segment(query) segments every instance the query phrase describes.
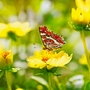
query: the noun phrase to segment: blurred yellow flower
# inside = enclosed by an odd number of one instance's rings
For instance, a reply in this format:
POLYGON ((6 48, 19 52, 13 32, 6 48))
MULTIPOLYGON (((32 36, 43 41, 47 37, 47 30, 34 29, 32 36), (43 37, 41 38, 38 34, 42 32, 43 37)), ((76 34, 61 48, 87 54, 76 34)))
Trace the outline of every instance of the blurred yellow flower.
POLYGON ((43 90, 43 86, 41 85, 37 85, 37 90, 43 90))
POLYGON ((13 55, 9 49, 8 51, 4 52, 6 51, 0 51, 0 69, 3 69, 11 65, 12 65, 13 61, 13 55))
POLYGON ((76 6, 81 9, 88 12, 89 11, 90 13, 90 0, 75 0, 76 6))
POLYGON ((77 23, 84 24, 89 24, 90 20, 90 15, 89 17, 90 13, 90 12, 85 11, 80 9, 81 8, 77 8, 76 11, 73 7, 72 9, 72 14, 71 12, 72 21, 77 23))
POLYGON ((85 25, 89 24, 90 20, 90 0, 75 0, 76 2, 77 9, 75 10, 73 7, 72 10, 71 14, 72 20, 73 22, 81 24, 85 24, 85 25))
POLYGON ((28 22, 20 23, 22 22, 16 22, 7 24, 8 26, 9 31, 10 31, 14 33, 18 36, 23 36, 31 30, 31 29, 28 22))
POLYGON ((6 24, 2 23, 0 23, 0 37, 3 37, 1 38, 6 37, 7 37, 8 33, 8 26, 6 24))
POLYGON ((31 28, 28 22, 20 23, 22 22, 15 22, 13 23, 7 23, 9 24, 0 23, 0 37, 3 38, 7 37, 9 32, 12 32, 18 36, 23 36, 28 33, 31 29, 31 28))
POLYGON ((38 68, 43 69, 41 68, 47 67, 47 69, 50 69, 54 67, 63 67, 68 63, 69 63, 72 58, 72 53, 69 57, 68 54, 63 51, 61 51, 58 53, 51 51, 45 50, 41 50, 43 51, 38 52, 40 51, 35 52, 34 55, 28 58, 27 57, 28 65, 29 67, 34 68, 38 68))
POLYGON ((25 89, 19 88, 15 89, 18 90, 23 90, 25 89))
POLYGON ((87 62, 86 55, 84 55, 79 59, 79 63, 83 65, 87 65, 87 62))

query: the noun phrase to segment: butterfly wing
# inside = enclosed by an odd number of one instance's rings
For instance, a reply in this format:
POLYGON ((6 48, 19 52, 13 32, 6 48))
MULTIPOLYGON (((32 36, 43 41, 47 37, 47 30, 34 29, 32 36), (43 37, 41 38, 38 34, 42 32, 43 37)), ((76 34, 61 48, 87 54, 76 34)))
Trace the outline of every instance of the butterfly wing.
POLYGON ((40 26, 39 29, 40 34, 45 47, 45 48, 49 50, 61 48, 64 43, 65 45, 65 42, 63 38, 63 37, 53 33, 54 32, 49 31, 47 27, 45 26, 40 26))

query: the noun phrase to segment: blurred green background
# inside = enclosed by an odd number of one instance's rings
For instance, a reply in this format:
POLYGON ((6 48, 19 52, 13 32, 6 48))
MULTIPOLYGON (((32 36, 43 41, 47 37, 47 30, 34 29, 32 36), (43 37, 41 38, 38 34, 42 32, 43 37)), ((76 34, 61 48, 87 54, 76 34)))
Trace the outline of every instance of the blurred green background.
MULTIPOLYGON (((12 74, 12 90, 14 90, 19 87, 24 89, 25 90, 47 90, 47 88, 41 83, 39 83, 43 81, 41 80, 40 82, 35 79, 32 78, 32 76, 39 72, 40 72, 40 70, 30 69, 27 64, 26 57, 27 57, 34 54, 32 53, 37 50, 41 50, 41 49, 43 46, 43 44, 40 37, 39 30, 38 30, 40 25, 44 25, 48 27, 53 32, 63 36, 65 38, 66 44, 60 49, 63 50, 69 54, 73 53, 73 57, 71 61, 67 66, 68 66, 68 69, 62 69, 64 68, 59 69, 59 72, 63 75, 57 77, 59 81, 58 83, 54 82, 52 83, 53 85, 54 90, 59 90, 57 85, 60 84, 63 89, 64 90, 81 90, 85 89, 83 87, 86 83, 88 80, 88 70, 86 65, 81 65, 79 62, 80 57, 84 54, 84 52, 83 45, 81 40, 80 33, 72 29, 71 24, 71 9, 76 7, 75 5, 75 1, 73 0, 0 0, 0 23, 6 23, 4 24, 11 23, 18 21, 23 23, 24 22, 29 22, 31 29, 31 31, 24 36, 20 37, 15 36, 16 39, 14 41, 12 37, 2 38, 0 38, 0 43, 6 50, 11 49, 14 55, 14 62, 13 66, 16 67, 20 67, 21 69, 17 72, 12 74), (69 79, 75 75, 80 75, 83 77, 77 80, 77 76, 73 82, 73 80, 69 82, 69 79), (77 87, 79 81, 80 85, 78 86, 77 87)), ((1 79, 0 77, 0 90, 6 90, 7 87, 4 75, 1 79)), ((90 49, 90 36, 88 32, 85 32, 88 49, 90 49)), ((46 77, 46 75, 40 75, 40 78, 41 76, 44 80, 46 77)), ((55 76, 54 79, 56 78, 55 76)))

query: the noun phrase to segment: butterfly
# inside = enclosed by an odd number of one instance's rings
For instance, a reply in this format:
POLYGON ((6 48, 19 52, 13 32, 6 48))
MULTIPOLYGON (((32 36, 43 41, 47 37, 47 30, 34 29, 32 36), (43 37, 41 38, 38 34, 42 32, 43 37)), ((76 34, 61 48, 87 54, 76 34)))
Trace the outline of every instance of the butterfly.
POLYGON ((65 44, 64 38, 61 36, 56 34, 51 31, 45 26, 40 26, 39 29, 39 33, 40 31, 41 38, 45 47, 45 49, 51 50, 61 48, 63 44, 65 44))

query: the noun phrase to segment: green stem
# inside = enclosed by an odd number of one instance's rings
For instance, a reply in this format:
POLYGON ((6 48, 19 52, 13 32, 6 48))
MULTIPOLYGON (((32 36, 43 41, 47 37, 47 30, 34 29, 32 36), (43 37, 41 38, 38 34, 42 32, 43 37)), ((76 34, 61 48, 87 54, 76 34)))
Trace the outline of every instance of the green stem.
POLYGON ((6 80, 7 82, 8 90, 12 90, 11 87, 11 73, 9 71, 5 71, 6 80))
POLYGON ((52 90, 51 81, 51 74, 52 73, 48 72, 48 80, 49 90, 52 90))
POLYGON ((59 90, 63 90, 61 86, 61 83, 58 79, 56 75, 54 78, 54 79, 57 84, 59 90))
POLYGON ((84 47, 85 52, 87 60, 89 72, 89 77, 90 75, 90 65, 89 54, 86 44, 85 40, 84 31, 83 30, 80 32, 82 40, 84 47))

